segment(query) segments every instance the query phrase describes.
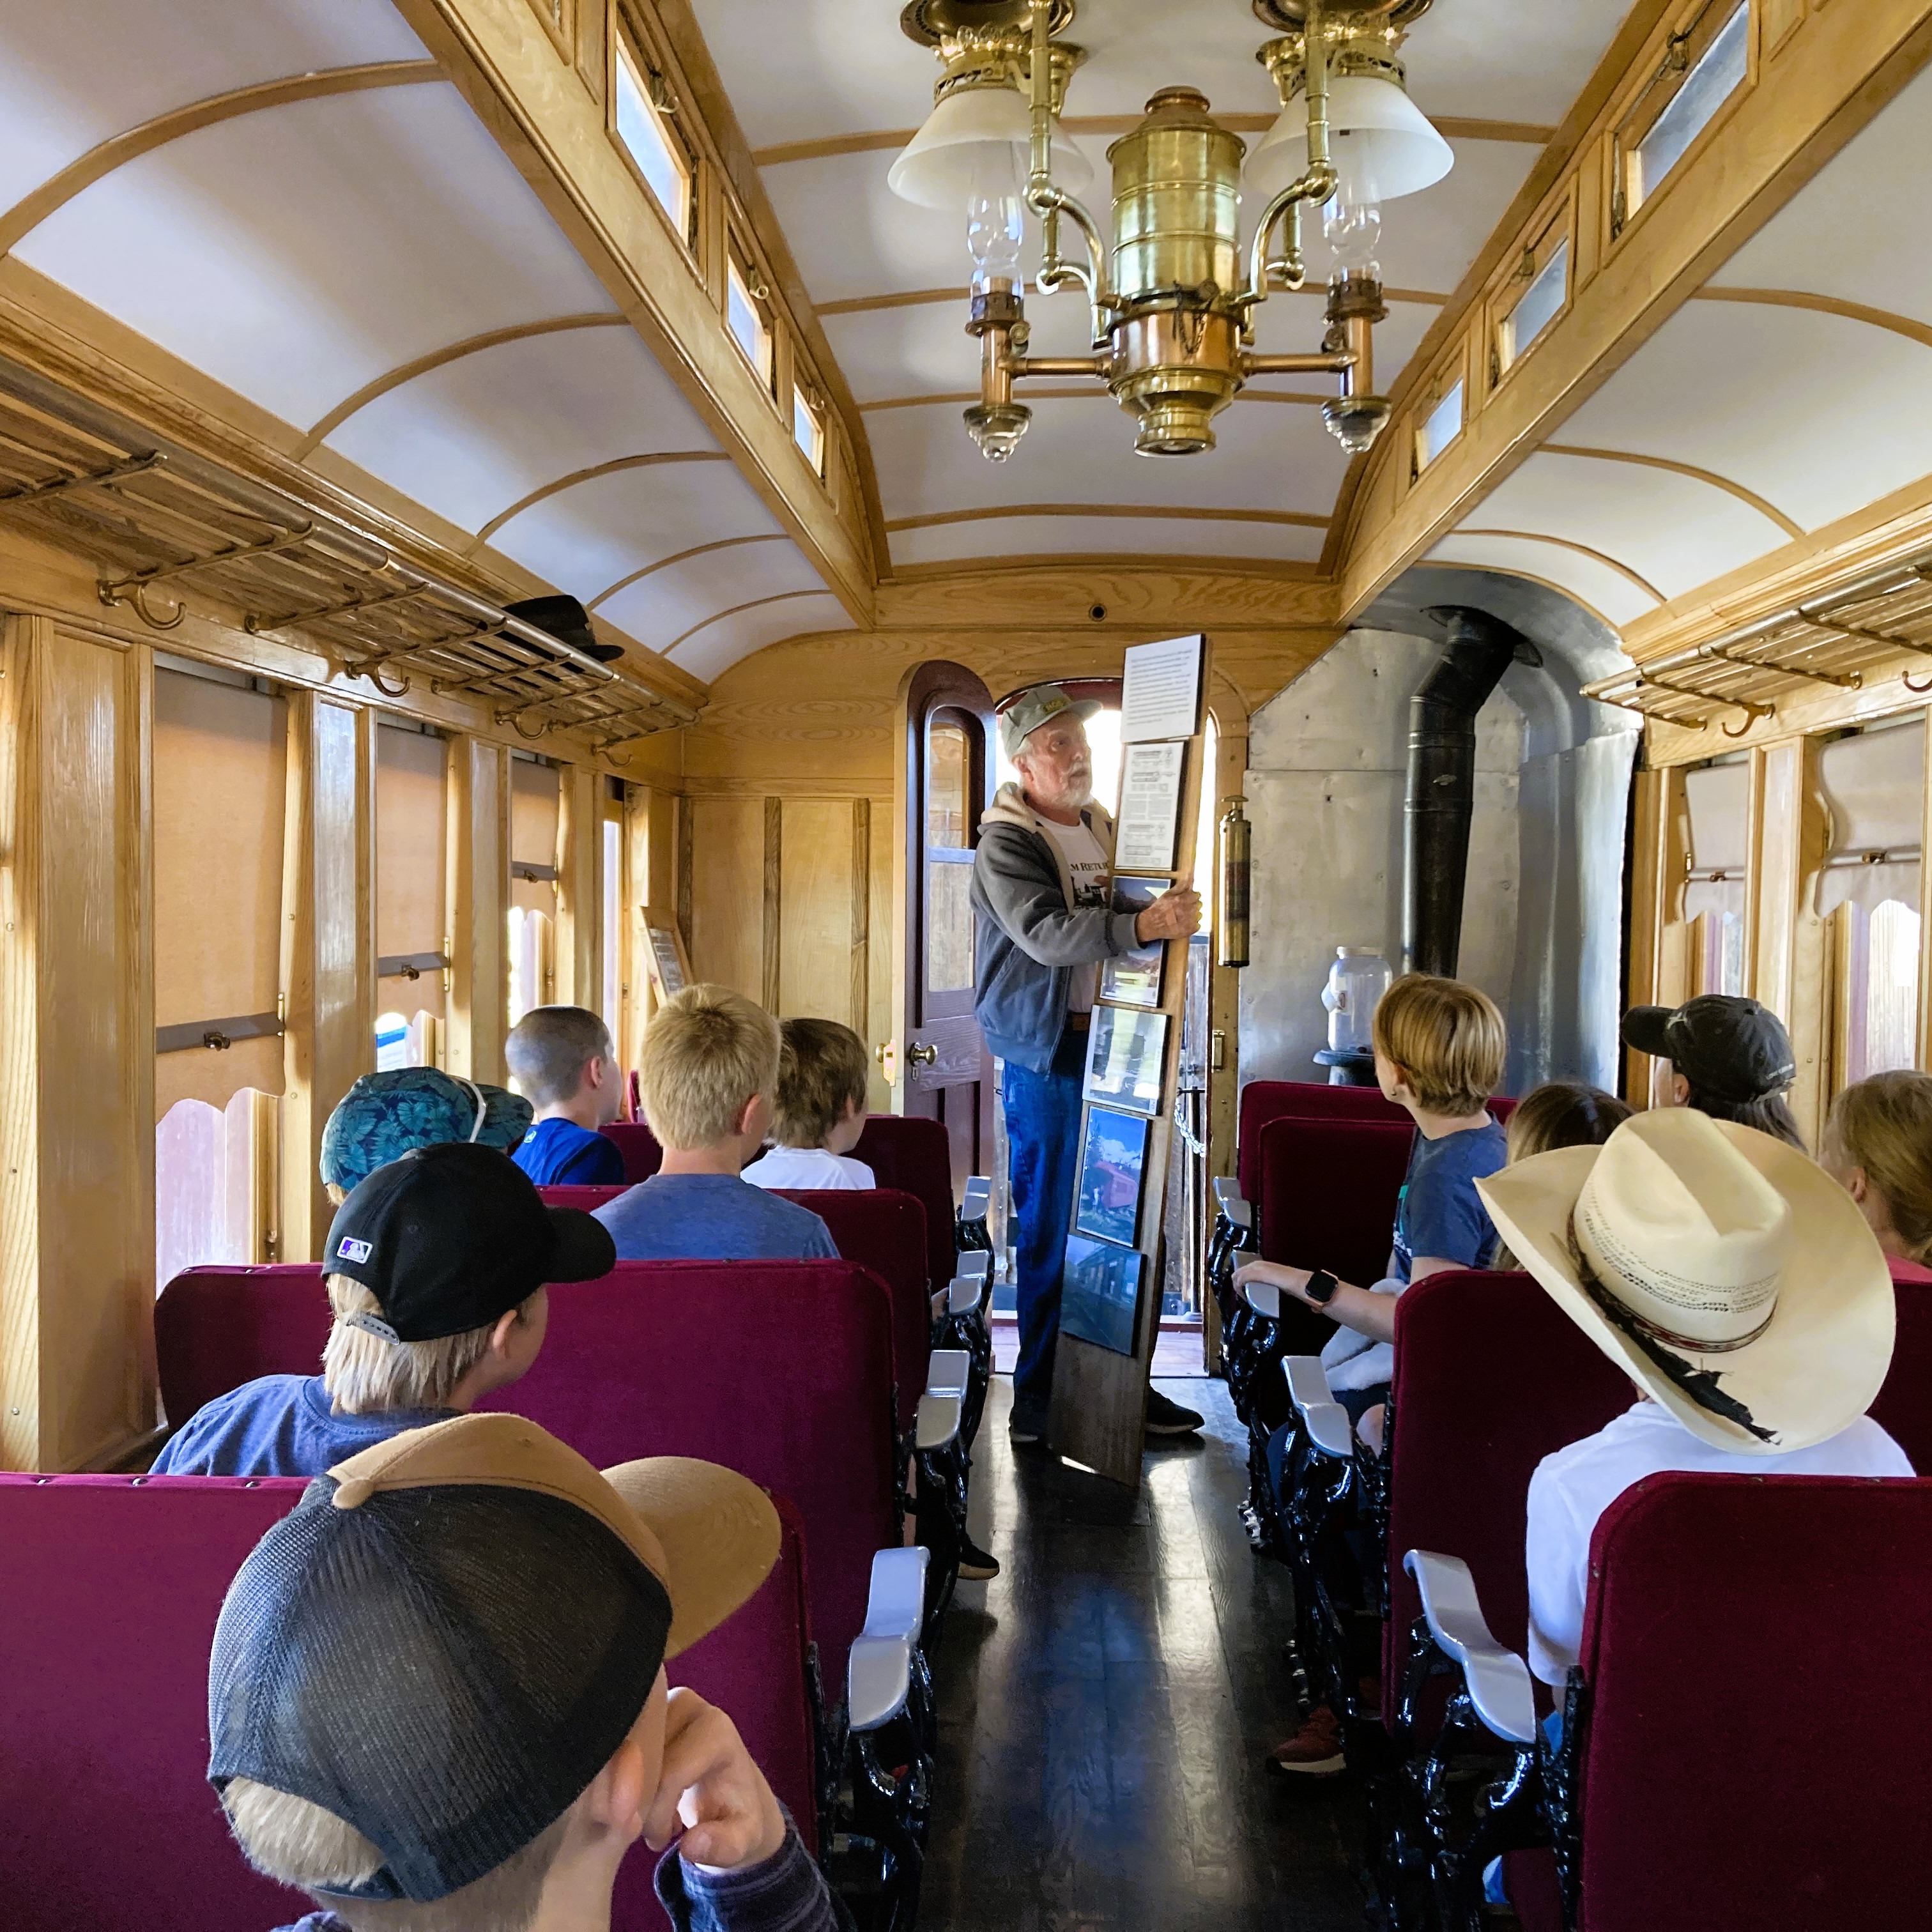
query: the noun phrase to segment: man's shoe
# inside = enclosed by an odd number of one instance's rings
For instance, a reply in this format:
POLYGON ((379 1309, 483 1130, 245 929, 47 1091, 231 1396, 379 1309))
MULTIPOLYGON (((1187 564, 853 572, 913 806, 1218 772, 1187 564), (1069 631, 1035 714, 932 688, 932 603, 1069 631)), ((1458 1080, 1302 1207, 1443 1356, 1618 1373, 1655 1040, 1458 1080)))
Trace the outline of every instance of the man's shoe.
POLYGON ((962 1537, 957 1574, 961 1581, 982 1582, 992 1580, 1000 1574, 1000 1564, 994 1556, 976 1546, 968 1538, 962 1537))
POLYGON ((1148 1397, 1144 1429, 1149 1436, 1172 1437, 1191 1434, 1202 1429, 1204 1416, 1171 1400, 1159 1391, 1150 1389, 1148 1397))
POLYGON ((1294 1775, 1319 1778, 1340 1776, 1346 1768, 1340 1724, 1334 1712, 1324 1704, 1314 1708, 1295 1736, 1274 1749, 1264 1760, 1264 1768, 1270 1775, 1294 1775))
POLYGON ((1009 1441, 1016 1446, 1034 1446, 1044 1442, 1047 1432, 1046 1416, 1016 1407, 1011 1414, 1009 1422, 1009 1441))

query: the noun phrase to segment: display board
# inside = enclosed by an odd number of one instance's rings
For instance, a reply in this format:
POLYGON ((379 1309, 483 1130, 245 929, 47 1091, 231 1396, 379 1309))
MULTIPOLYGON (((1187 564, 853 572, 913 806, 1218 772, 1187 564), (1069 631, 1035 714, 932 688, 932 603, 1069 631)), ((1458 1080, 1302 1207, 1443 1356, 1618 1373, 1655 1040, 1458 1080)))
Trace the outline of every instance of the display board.
MULTIPOLYGON (((1093 1015, 1079 1139, 1079 1158, 1064 1268, 1049 1432, 1052 1445, 1066 1457, 1131 1489, 1140 1481, 1148 1378, 1159 1329, 1164 1195, 1173 1128, 1187 979, 1185 938, 1106 964, 1093 1015)), ((1122 783, 1112 889, 1117 906, 1137 908, 1189 874, 1203 782, 1203 702, 1210 669, 1208 641, 1197 635, 1129 648, 1124 664, 1122 783)))
POLYGON ((661 1004, 692 984, 691 970, 681 934, 674 920, 647 905, 643 908, 646 957, 654 989, 661 1004))

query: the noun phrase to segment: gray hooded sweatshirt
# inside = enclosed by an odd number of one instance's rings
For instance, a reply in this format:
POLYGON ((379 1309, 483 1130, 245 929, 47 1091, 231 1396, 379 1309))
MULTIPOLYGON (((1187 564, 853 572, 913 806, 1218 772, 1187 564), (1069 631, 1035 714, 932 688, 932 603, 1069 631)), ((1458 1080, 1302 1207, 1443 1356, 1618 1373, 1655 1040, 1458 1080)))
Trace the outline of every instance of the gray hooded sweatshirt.
MULTIPOLYGON (((1136 951, 1136 912, 1100 907, 1076 908, 1072 875, 1058 844, 1016 784, 1001 785, 982 820, 974 862, 970 898, 977 917, 974 1012, 990 1050, 997 1056, 1039 1073, 1049 1071, 1064 1028, 1072 968, 1136 951)), ((1082 815, 1102 846, 1112 850, 1114 828, 1111 816, 1096 803, 1086 807, 1082 815)))

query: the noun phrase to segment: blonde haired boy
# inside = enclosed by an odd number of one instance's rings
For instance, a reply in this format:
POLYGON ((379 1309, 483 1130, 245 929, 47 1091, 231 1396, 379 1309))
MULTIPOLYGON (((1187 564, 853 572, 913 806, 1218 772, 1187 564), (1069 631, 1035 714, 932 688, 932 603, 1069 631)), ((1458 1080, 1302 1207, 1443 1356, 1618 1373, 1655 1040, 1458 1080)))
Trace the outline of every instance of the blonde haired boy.
POLYGON ((530 1181, 502 1152, 482 1146, 458 1142, 416 1150, 370 1174, 344 1202, 331 1226, 326 1249, 326 1285, 334 1316, 320 1375, 260 1377, 204 1406, 164 1447, 154 1474, 311 1477, 392 1436, 466 1412, 484 1396, 520 1378, 538 1357, 547 1331, 548 1282, 580 1280, 608 1273, 616 1258, 609 1237, 587 1214, 545 1207, 530 1181))
POLYGON ((597 1211, 622 1258, 797 1259, 837 1258, 837 1250, 820 1218, 743 1180, 741 1172, 758 1153, 771 1125, 781 1048, 779 1024, 753 1001, 724 986, 698 983, 668 1000, 648 1024, 638 1071, 646 1118, 664 1151, 660 1172, 597 1211))
POLYGON ((877 1184, 871 1168, 850 1156, 865 1130, 870 1070, 865 1044, 852 1029, 835 1021, 801 1018, 782 1022, 782 1042, 773 1108, 772 1148, 744 1170, 744 1180, 767 1189, 871 1190, 877 1184))
MULTIPOLYGON (((1377 1006, 1372 1024, 1377 1077, 1382 1094, 1408 1113, 1417 1130, 1394 1221, 1392 1252, 1384 1279, 1367 1288, 1340 1282, 1330 1273, 1256 1261, 1237 1270, 1236 1284, 1264 1283, 1298 1298, 1340 1324, 1322 1354, 1332 1392, 1377 1450, 1392 1372, 1395 1301, 1406 1287, 1439 1271, 1488 1268, 1496 1256, 1498 1235, 1475 1185, 1504 1167, 1508 1156, 1504 1132, 1488 1112, 1487 1100, 1502 1079, 1506 1043, 1504 1024, 1495 1004, 1478 988, 1448 978, 1412 974, 1396 980, 1377 1006)), ((1297 1736, 1270 1754, 1267 1768, 1279 1773, 1336 1776, 1345 1768, 1339 1723, 1331 1709, 1318 1706, 1297 1736)), ((1270 1479, 1279 1489, 1292 1425, 1285 1425, 1269 1442, 1270 1479)))

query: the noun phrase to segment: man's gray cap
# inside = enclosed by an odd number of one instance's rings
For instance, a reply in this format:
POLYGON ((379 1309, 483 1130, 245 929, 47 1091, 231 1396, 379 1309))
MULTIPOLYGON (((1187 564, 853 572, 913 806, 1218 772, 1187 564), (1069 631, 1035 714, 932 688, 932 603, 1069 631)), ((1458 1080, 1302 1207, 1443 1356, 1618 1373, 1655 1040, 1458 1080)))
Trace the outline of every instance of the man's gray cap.
POLYGON ((1083 723, 1105 708, 1099 700, 1075 700, 1058 684, 1046 684, 1028 689, 1015 699, 1000 716, 1002 747, 1009 760, 1017 756, 1024 742, 1030 734, 1055 718, 1069 713, 1083 723))

